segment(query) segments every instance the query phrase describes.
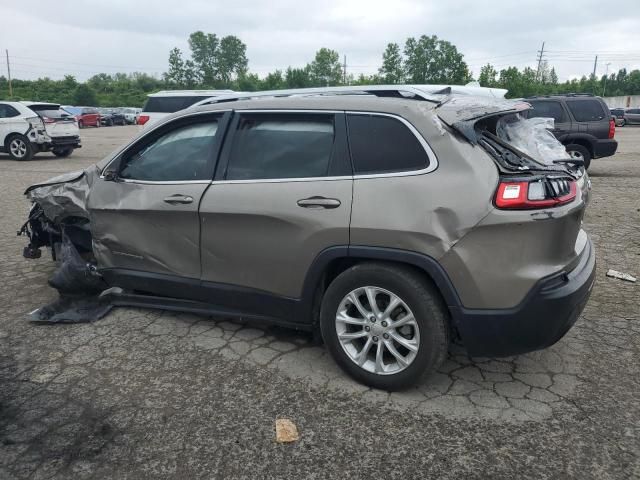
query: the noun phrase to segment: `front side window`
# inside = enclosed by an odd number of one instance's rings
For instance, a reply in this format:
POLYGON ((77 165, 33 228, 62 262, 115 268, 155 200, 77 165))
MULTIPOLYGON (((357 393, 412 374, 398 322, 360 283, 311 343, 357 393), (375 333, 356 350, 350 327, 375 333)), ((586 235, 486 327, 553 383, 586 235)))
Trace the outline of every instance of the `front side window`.
POLYGON ((386 116, 362 114, 348 114, 348 128, 349 142, 355 174, 373 174, 419 170, 427 168, 429 164, 429 158, 423 146, 414 133, 402 122, 396 118, 386 116))
POLYGON ((151 143, 143 146, 138 150, 134 150, 130 155, 126 155, 119 176, 125 179, 152 181, 178 181, 211 180, 211 171, 209 167, 218 128, 218 119, 211 119, 205 122, 182 125, 171 130, 161 136, 151 143))
POLYGON ((528 113, 528 118, 553 118, 556 124, 566 121, 564 110, 560 102, 554 101, 538 101, 536 102, 530 102, 533 108, 528 113))
POLYGON ((226 180, 276 179, 322 177, 327 175, 331 161, 335 137, 334 114, 282 113, 250 113, 241 115, 233 140, 226 175, 226 180))
POLYGON ((581 122, 597 121, 605 118, 605 112, 598 100, 587 99, 587 100, 568 101, 567 104, 572 114, 576 121, 581 122))

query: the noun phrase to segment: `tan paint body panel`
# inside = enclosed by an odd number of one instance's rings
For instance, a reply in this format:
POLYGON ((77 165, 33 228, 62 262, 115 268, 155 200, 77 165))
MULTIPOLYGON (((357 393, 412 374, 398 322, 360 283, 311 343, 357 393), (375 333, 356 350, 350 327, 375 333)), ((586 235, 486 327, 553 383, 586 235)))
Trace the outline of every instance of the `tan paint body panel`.
POLYGON ((199 224, 198 209, 199 201, 209 183, 155 184, 107 181, 97 178, 88 197, 94 254, 101 268, 123 268, 195 278, 200 278, 199 224), (177 194, 194 197, 193 203, 173 205, 164 202, 164 198, 177 194))
POLYGON ((299 298, 306 274, 316 256, 324 249, 336 245, 347 245, 349 241, 349 222, 352 194, 352 179, 335 180, 230 182, 214 183, 205 194, 201 206, 202 238, 202 279, 209 281, 233 284, 262 290, 283 296, 299 298), (297 205, 297 201, 313 196, 321 196, 338 199, 342 204, 336 209, 304 208, 297 205))

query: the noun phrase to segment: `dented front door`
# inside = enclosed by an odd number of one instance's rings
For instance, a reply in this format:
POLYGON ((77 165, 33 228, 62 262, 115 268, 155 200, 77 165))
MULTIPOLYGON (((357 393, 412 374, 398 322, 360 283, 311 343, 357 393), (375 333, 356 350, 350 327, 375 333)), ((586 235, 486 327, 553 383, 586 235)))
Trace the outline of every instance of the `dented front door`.
POLYGON ((172 122, 150 137, 143 137, 139 145, 135 145, 123 154, 116 172, 107 167, 91 189, 88 202, 92 229, 94 253, 101 269, 120 269, 122 274, 128 274, 130 270, 198 279, 200 275, 200 231, 198 209, 200 201, 212 178, 217 145, 217 134, 226 121, 222 114, 208 114, 172 122))

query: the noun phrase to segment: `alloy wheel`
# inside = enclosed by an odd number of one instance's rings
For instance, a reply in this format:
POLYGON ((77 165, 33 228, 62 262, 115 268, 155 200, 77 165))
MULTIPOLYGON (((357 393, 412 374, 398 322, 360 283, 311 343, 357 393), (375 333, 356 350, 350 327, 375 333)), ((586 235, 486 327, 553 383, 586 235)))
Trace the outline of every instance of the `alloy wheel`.
POLYGON ((573 150, 567 152, 572 159, 579 160, 584 160, 584 158, 581 152, 573 150))
POLYGON ((22 158, 26 155, 27 151, 27 146, 24 140, 20 138, 15 138, 9 143, 9 148, 12 154, 17 158, 22 158))
POLYGON ((356 289, 347 294, 340 303, 335 320, 336 333, 343 350, 353 362, 366 371, 382 375, 396 374, 409 366, 416 357, 420 346, 420 333, 417 321, 407 304, 397 295, 385 289, 373 286, 364 286, 356 289))

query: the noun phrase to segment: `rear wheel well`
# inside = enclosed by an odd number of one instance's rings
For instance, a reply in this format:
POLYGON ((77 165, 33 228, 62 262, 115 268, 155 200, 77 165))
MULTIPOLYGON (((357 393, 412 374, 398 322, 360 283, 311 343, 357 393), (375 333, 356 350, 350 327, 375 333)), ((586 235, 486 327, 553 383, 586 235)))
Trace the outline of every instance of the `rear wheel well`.
MULTIPOLYGON (((312 315, 314 327, 318 326, 319 322, 320 307, 324 294, 329 286, 335 278, 348 269, 359 264, 374 264, 401 267, 406 268, 413 271, 432 287, 435 292, 439 295, 441 302, 449 315, 448 325, 453 328, 452 322, 450 320, 450 313, 442 292, 430 274, 425 270, 411 263, 398 261, 377 259, 362 257, 342 257, 333 260, 326 266, 317 284, 314 292, 312 308, 312 315)), ((450 338, 454 337, 455 332, 451 331, 452 335, 450 338)))
POLYGON ((593 143, 591 140, 583 138, 576 138, 578 139, 567 140, 563 141, 565 146, 573 144, 581 145, 587 149, 591 155, 592 159, 594 156, 594 148, 593 143))

